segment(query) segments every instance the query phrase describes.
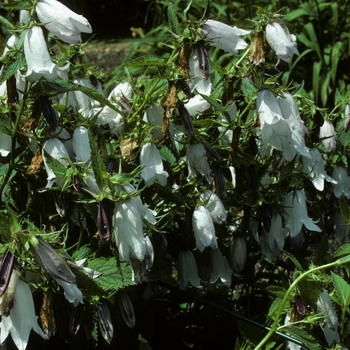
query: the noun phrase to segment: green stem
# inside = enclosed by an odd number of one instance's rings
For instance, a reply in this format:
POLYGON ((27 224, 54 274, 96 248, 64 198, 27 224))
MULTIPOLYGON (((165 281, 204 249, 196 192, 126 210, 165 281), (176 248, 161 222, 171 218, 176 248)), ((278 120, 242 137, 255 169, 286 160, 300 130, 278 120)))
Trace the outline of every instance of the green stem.
POLYGON ((270 330, 266 335, 255 348, 255 350, 263 349, 263 347, 268 341, 278 330, 278 325, 281 313, 283 309, 284 309, 290 294, 300 281, 304 279, 308 275, 315 272, 326 269, 341 265, 345 263, 349 262, 349 257, 339 259, 332 263, 313 268, 307 271, 302 274, 291 284, 289 288, 286 292, 278 308, 276 316, 270 330))

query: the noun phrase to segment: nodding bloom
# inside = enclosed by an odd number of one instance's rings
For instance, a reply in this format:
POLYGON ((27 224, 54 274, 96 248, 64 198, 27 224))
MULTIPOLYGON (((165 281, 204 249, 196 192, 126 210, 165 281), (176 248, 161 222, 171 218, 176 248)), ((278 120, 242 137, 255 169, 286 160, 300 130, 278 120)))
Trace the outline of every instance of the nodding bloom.
POLYGON ((282 60, 288 63, 292 54, 300 55, 296 47, 296 37, 292 34, 290 34, 287 28, 282 28, 282 26, 275 22, 271 22, 266 27, 266 39, 271 48, 274 50, 278 58, 277 65, 281 59, 282 60))
POLYGON ((147 142, 149 143, 144 144, 141 150, 140 157, 140 164, 144 167, 141 173, 141 177, 145 182, 147 187, 152 186, 156 179, 163 186, 165 186, 167 182, 168 174, 164 169, 162 159, 158 150, 154 143, 147 142))
POLYGON ((232 271, 227 260, 225 256, 222 255, 219 249, 212 249, 211 251, 212 267, 213 271, 211 275, 210 283, 215 283, 218 279, 219 277, 222 282, 223 283, 229 287, 231 286, 232 278, 232 271))
POLYGON ((201 281, 198 275, 198 270, 197 266, 196 261, 192 252, 188 250, 186 251, 180 251, 178 258, 179 287, 183 290, 187 288, 190 284, 195 287, 200 289, 204 288, 201 285, 201 281))
POLYGON ((206 151, 204 146, 201 142, 196 144, 187 144, 186 156, 189 173, 187 180, 189 180, 197 175, 201 175, 205 177, 209 183, 212 181, 211 171, 206 157, 206 151))
POLYGON ((223 50, 231 53, 238 56, 238 50, 246 49, 247 43, 242 39, 242 35, 250 34, 250 31, 240 29, 236 27, 232 27, 220 22, 213 20, 207 20, 202 26, 202 36, 208 40, 210 44, 223 50))
POLYGON ((331 121, 325 119, 323 124, 320 128, 320 132, 319 136, 322 140, 322 145, 329 151, 335 151, 335 150, 337 146, 337 142, 335 129, 331 121))
POLYGON ((41 329, 37 322, 38 316, 36 317, 32 293, 28 284, 21 280, 19 280, 14 294, 13 305, 9 316, 1 316, 0 329, 0 343, 3 343, 10 334, 16 346, 19 350, 25 350, 27 346, 30 333, 32 329, 44 339, 48 339, 47 335, 41 329))
POLYGON ((285 212, 285 216, 286 224, 285 228, 288 229, 291 237, 292 238, 298 235, 301 230, 303 225, 310 231, 321 232, 321 230, 309 216, 307 211, 305 194, 304 189, 293 192, 288 193, 283 200, 283 204, 285 212))
POLYGON ((340 198, 343 194, 346 198, 350 199, 350 177, 348 176, 347 171, 344 167, 338 166, 334 168, 332 175, 333 179, 337 182, 333 184, 333 189, 334 195, 338 198, 340 198))
POLYGON ((43 77, 51 81, 55 80, 58 76, 57 73, 60 69, 63 70, 69 67, 68 65, 59 69, 56 64, 53 63, 47 47, 42 28, 38 26, 34 26, 27 30, 24 39, 24 52, 27 65, 27 72, 22 76, 26 79, 30 81, 36 81, 43 77))
POLYGON ((69 44, 73 44, 81 42, 81 33, 91 33, 92 29, 90 24, 85 17, 74 12, 60 2, 55 0, 40 0, 36 5, 36 13, 41 23, 43 23, 47 30, 63 41, 69 44))
POLYGON ((233 267, 236 272, 240 273, 244 268, 246 263, 247 255, 247 247, 246 240, 241 236, 236 236, 232 239, 230 247, 231 262, 233 267))
POLYGON ((221 200, 216 194, 209 190, 205 190, 200 196, 201 200, 205 201, 204 206, 206 207, 210 214, 214 223, 221 224, 225 223, 226 222, 227 216, 227 212, 221 200))
POLYGON ((192 224, 196 242, 197 248, 202 252, 205 248, 210 246, 211 248, 216 249, 217 247, 217 238, 215 234, 215 229, 212 218, 208 210, 203 206, 197 206, 193 213, 192 220, 192 224))
POLYGON ((87 165, 91 158, 91 149, 89 141, 88 130, 87 128, 83 126, 78 126, 74 131, 72 140, 72 144, 75 155, 75 158, 77 162, 81 162, 85 166, 87 165))

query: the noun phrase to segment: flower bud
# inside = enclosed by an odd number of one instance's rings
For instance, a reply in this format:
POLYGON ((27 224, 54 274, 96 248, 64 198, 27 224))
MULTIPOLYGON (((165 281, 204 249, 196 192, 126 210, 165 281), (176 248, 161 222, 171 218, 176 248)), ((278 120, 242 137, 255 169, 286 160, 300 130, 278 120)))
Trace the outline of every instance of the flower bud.
POLYGON ((19 279, 19 275, 16 270, 12 269, 10 277, 5 291, 0 298, 0 316, 7 316, 10 314, 10 310, 12 307, 11 305, 14 298, 17 286, 19 279))
POLYGON ((189 138, 192 138, 194 135, 194 129, 192 121, 192 118, 189 113, 187 109, 183 106, 179 106, 178 109, 179 115, 183 126, 184 126, 186 133, 189 138))
POLYGON ((40 100, 43 113, 46 120, 50 128, 50 131, 55 131, 58 126, 58 121, 56 113, 53 108, 49 99, 47 96, 40 96, 40 100))
POLYGON ((82 321, 83 305, 79 303, 77 306, 73 307, 70 316, 70 332, 72 335, 76 335, 78 332, 80 328, 82 321))
POLYGON ((103 337, 106 341, 109 345, 110 344, 113 338, 114 331, 111 316, 109 309, 105 300, 101 299, 101 303, 97 304, 96 305, 98 322, 99 328, 103 337))
POLYGON ((244 268, 246 263, 247 255, 247 247, 245 239, 241 236, 236 236, 232 239, 230 247, 231 262, 233 267, 236 272, 241 273, 244 268))
POLYGON ((122 317, 125 323, 129 328, 133 328, 135 325, 135 318, 133 306, 129 297, 127 293, 123 291, 120 291, 119 296, 119 306, 122 317))
POLYGON ((14 259, 14 255, 8 250, 6 250, 6 251, 0 262, 0 297, 4 294, 7 288, 10 281, 11 276, 13 269, 14 259))
POLYGON ((98 233, 100 238, 103 243, 108 243, 110 236, 112 224, 112 216, 110 208, 110 201, 106 198, 104 198, 98 205, 98 212, 97 219, 98 233))
POLYGON ((201 282, 198 275, 198 271, 196 261, 191 251, 187 250, 188 251, 180 251, 178 258, 178 265, 179 283, 180 289, 185 290, 190 284, 197 288, 202 289, 201 282))

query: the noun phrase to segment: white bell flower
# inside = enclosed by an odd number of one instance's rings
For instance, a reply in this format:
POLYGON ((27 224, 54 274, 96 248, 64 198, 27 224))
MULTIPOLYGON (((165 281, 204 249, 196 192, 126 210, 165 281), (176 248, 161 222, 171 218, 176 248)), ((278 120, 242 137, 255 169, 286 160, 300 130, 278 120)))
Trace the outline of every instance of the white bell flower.
POLYGON ((126 262, 130 262, 130 258, 133 257, 141 261, 144 259, 146 251, 146 245, 143 232, 142 218, 137 206, 133 200, 130 199, 125 202, 118 202, 114 208, 113 223, 115 234, 115 238, 119 253, 126 262))
POLYGON ((304 225, 308 230, 318 232, 322 231, 308 215, 308 211, 307 211, 305 194, 304 189, 293 192, 288 193, 283 200, 283 204, 285 213, 284 217, 286 221, 286 229, 288 229, 291 237, 292 238, 298 235, 304 225))
POLYGON ((88 129, 87 128, 83 126, 78 126, 74 131, 72 141, 73 149, 75 154, 75 158, 76 162, 80 162, 84 164, 82 165, 87 165, 91 158, 91 150, 88 133, 88 129))
POLYGON ((194 50, 192 54, 189 59, 189 67, 191 74, 192 79, 188 81, 188 83, 190 87, 192 92, 196 91, 201 94, 207 95, 209 96, 211 92, 211 88, 212 86, 210 78, 206 79, 202 76, 201 71, 199 65, 199 56, 198 58, 199 53, 198 50, 194 50))
POLYGON ((311 180, 315 188, 320 191, 323 191, 324 187, 324 180, 333 184, 338 183, 334 179, 327 175, 324 168, 324 164, 323 159, 320 153, 317 148, 313 148, 309 150, 312 158, 302 156, 303 169, 311 178, 311 180))
POLYGON ((36 13, 41 23, 43 23, 47 30, 63 41, 69 44, 73 44, 81 42, 81 33, 91 33, 92 29, 90 24, 85 17, 74 12, 60 2, 55 0, 40 0, 36 6, 36 13))
POLYGON ((247 256, 247 246, 245 238, 241 236, 234 236, 231 242, 230 248, 231 262, 233 267, 235 271, 240 273, 244 268, 246 264, 247 256))
POLYGON ((344 167, 340 166, 338 166, 334 168, 332 175, 333 179, 337 182, 333 185, 333 189, 334 195, 338 198, 340 198, 343 194, 346 198, 350 199, 350 177, 348 176, 347 171, 344 167))
POLYGON ((240 29, 236 27, 232 27, 220 22, 213 20, 207 20, 202 26, 202 34, 209 42, 212 45, 219 48, 238 56, 238 50, 246 49, 247 43, 242 39, 242 35, 250 34, 250 31, 240 29))
POLYGON ((288 30, 283 28, 280 24, 274 22, 270 23, 266 26, 266 39, 271 48, 274 50, 278 58, 277 65, 280 59, 288 63, 292 54, 300 55, 296 47, 296 37, 290 34, 288 30))
POLYGON ((225 223, 227 218, 227 212, 221 200, 216 194, 209 190, 204 190, 206 191, 202 192, 200 196, 201 200, 207 202, 204 204, 211 216, 214 223, 221 224, 225 223))
POLYGON ((179 287, 183 290, 187 288, 190 284, 195 287, 199 289, 203 288, 201 285, 201 281, 198 275, 198 270, 197 266, 196 261, 192 252, 188 250, 186 251, 182 251, 179 253, 178 260, 179 287))
POLYGON ((145 182, 147 187, 152 186, 156 179, 163 186, 165 186, 167 182, 167 179, 169 175, 164 169, 162 159, 158 150, 154 143, 147 142, 149 143, 144 144, 141 150, 140 157, 140 164, 144 167, 141 173, 141 177, 145 182))
POLYGON ((229 287, 231 286, 232 278, 232 271, 227 260, 225 256, 222 255, 219 249, 212 249, 211 252, 212 265, 213 271, 211 275, 210 283, 215 283, 218 279, 219 277, 222 282, 223 283, 229 287))
POLYGON ((25 350, 27 346, 30 333, 32 329, 44 339, 48 339, 47 335, 41 329, 37 322, 38 316, 36 316, 32 294, 29 285, 21 280, 19 280, 14 297, 14 304, 9 316, 2 316, 0 324, 0 343, 3 343, 9 334, 10 334, 16 346, 19 350, 25 350))
POLYGON ((323 124, 320 128, 320 132, 319 136, 322 140, 322 145, 329 151, 335 151, 335 150, 337 146, 337 142, 335 129, 331 121, 325 119, 323 124))
POLYGON ((196 95, 187 102, 184 106, 187 110, 191 116, 201 113, 210 108, 210 106, 209 102, 205 100, 202 96, 198 95, 196 95))
POLYGON ((206 151, 202 143, 195 144, 187 144, 186 156, 189 173, 187 180, 188 180, 199 175, 203 175, 210 184, 212 181, 212 177, 211 172, 206 156, 206 151))
POLYGON ((216 249, 217 247, 217 238, 215 234, 215 229, 212 218, 208 210, 203 206, 197 206, 193 213, 192 220, 192 224, 195 237, 196 241, 197 248, 202 252, 205 248, 210 246, 211 248, 216 249))
POLYGON ((26 79, 30 81, 36 81, 43 77, 44 77, 48 80, 53 81, 58 77, 57 72, 60 69, 67 69, 69 64, 65 67, 59 68, 53 63, 47 47, 42 28, 38 26, 34 26, 27 30, 24 39, 24 52, 27 65, 27 72, 22 76, 26 79))
POLYGON ((78 287, 77 284, 73 283, 69 283, 65 281, 61 280, 63 279, 54 278, 57 283, 64 289, 64 294, 66 299, 76 307, 79 303, 83 304, 83 297, 82 293, 78 287))

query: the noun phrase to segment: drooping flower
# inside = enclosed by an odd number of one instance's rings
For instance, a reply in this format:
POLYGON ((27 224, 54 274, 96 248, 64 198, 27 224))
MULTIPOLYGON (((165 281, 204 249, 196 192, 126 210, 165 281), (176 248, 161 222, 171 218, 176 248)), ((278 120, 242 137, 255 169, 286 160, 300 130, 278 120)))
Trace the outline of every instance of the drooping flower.
POLYGON ((147 142, 149 143, 144 144, 141 150, 140 157, 140 164, 144 167, 141 173, 141 177, 145 182, 147 187, 152 186, 156 179, 163 186, 165 186, 167 182, 168 174, 164 169, 162 160, 159 152, 157 148, 154 143, 147 142))
POLYGON ((294 35, 290 34, 287 28, 283 28, 280 24, 275 22, 269 23, 266 27, 266 39, 271 48, 274 50, 278 58, 278 63, 280 59, 288 63, 292 54, 300 55, 296 47, 296 38, 294 35))
POLYGON ((320 191, 323 191, 324 187, 324 180, 333 184, 337 184, 335 180, 326 174, 322 157, 320 153, 317 148, 313 148, 309 150, 312 158, 302 156, 303 169, 311 178, 311 180, 315 188, 320 191))
POLYGON ((210 214, 214 223, 221 224, 225 223, 226 222, 227 216, 227 212, 221 200, 216 194, 209 190, 205 190, 205 191, 201 193, 200 197, 202 201, 205 201, 204 206, 206 207, 210 214))
POLYGON ((14 296, 14 304, 9 316, 2 316, 0 324, 0 343, 3 343, 10 333, 15 344, 19 350, 25 350, 27 346, 30 333, 32 329, 44 339, 48 339, 47 335, 41 329, 37 322, 38 316, 36 316, 32 294, 29 285, 21 280, 19 280, 14 296))
POLYGON ((340 166, 338 166, 334 168, 332 175, 333 179, 337 182, 333 184, 333 189, 334 195, 338 198, 340 198, 343 194, 346 198, 350 198, 350 177, 348 176, 347 171, 344 167, 340 166))
POLYGON ((128 199, 127 201, 116 203, 113 219, 116 243, 118 248, 119 253, 126 262, 130 262, 130 258, 133 257, 141 261, 144 259, 146 251, 146 245, 143 233, 143 228, 141 215, 134 201, 128 199))
POLYGON ((242 35, 250 34, 250 31, 240 29, 236 27, 232 27, 220 22, 213 20, 207 20, 202 27, 202 34, 209 42, 212 45, 219 48, 238 56, 238 50, 241 50, 247 47, 247 43, 242 39, 242 35))
POLYGON ((204 145, 201 143, 194 144, 187 144, 186 156, 189 173, 187 180, 189 180, 194 177, 198 175, 204 176, 209 183, 212 181, 211 171, 206 157, 206 151, 204 145))
POLYGON ((225 256, 222 255, 219 249, 212 249, 211 252, 212 265, 213 271, 211 276, 210 283, 215 283, 218 279, 219 277, 222 282, 223 283, 229 287, 231 286, 232 278, 232 271, 227 260, 225 256))
POLYGON ((307 211, 305 194, 304 189, 293 192, 288 193, 285 197, 283 201, 284 210, 285 210, 286 229, 288 229, 291 237, 292 238, 299 234, 301 230, 303 225, 309 230, 312 231, 321 232, 321 228, 317 226, 313 220, 309 217, 307 211))
POLYGON ((84 164, 82 165, 86 165, 90 161, 91 155, 91 149, 89 141, 88 130, 87 128, 83 126, 78 126, 74 131, 72 141, 73 148, 75 155, 75 160, 84 164))
POLYGON ((320 128, 320 132, 319 136, 322 140, 322 145, 329 151, 333 151, 335 150, 337 146, 336 133, 333 125, 331 121, 329 120, 324 120, 323 124, 320 128))
POLYGON ((216 249, 217 247, 217 238, 215 234, 215 229, 212 218, 208 210, 203 206, 197 206, 193 213, 192 220, 192 224, 195 237, 196 241, 197 248, 202 252, 205 248, 210 246, 211 248, 216 249))
POLYGON ((36 6, 36 13, 39 19, 44 25, 48 31, 52 33, 63 41, 69 44, 73 44, 81 42, 81 33, 91 33, 92 29, 90 24, 85 17, 74 12, 60 2, 55 0, 40 0, 36 6))
POLYGON ((246 263, 247 255, 247 245, 245 240, 244 237, 240 236, 236 236, 232 239, 230 247, 231 262, 233 267, 235 271, 240 273, 244 268, 246 263))
POLYGON ((198 270, 197 266, 196 261, 192 252, 188 250, 186 251, 180 251, 178 258, 178 267, 179 279, 178 281, 180 289, 185 290, 190 284, 197 288, 202 289, 201 283, 200 279, 198 275, 198 270))
POLYGON ((199 95, 197 95, 189 99, 189 100, 184 106, 187 110, 190 115, 195 115, 203 112, 209 108, 210 108, 210 106, 209 102, 199 95))
MULTIPOLYGON (((38 26, 33 26, 32 28, 28 29, 25 35, 24 40, 24 52, 27 65, 27 71, 23 77, 30 81, 36 81, 43 77, 50 81, 54 80, 58 77, 57 72, 59 69, 56 64, 53 63, 48 50, 44 36, 42 28, 38 26)), ((65 70, 68 66, 60 68, 65 70)))

